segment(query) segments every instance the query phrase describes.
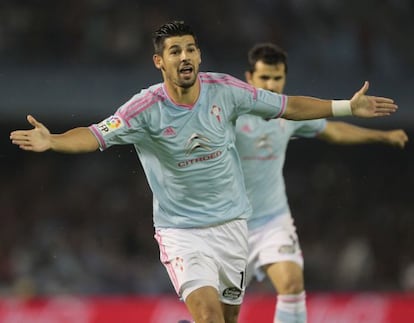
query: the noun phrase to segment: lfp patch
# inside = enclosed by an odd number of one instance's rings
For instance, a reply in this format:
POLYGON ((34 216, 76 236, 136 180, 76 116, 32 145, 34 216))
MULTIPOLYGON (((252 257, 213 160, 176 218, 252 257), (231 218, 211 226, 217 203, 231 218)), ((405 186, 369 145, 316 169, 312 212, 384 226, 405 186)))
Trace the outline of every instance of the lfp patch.
POLYGON ((104 135, 109 133, 113 131, 122 127, 123 126, 123 122, 122 119, 117 116, 111 116, 109 117, 98 124, 98 127, 102 134, 104 135))

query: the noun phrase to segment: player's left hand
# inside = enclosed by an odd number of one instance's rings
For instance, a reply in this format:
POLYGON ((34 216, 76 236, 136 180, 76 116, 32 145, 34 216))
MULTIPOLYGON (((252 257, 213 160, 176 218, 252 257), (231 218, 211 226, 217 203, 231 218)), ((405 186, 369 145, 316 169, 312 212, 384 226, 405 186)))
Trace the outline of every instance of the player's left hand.
POLYGON ((365 95, 369 88, 369 82, 365 81, 365 82, 361 89, 354 94, 350 101, 353 116, 368 118, 373 117, 387 116, 396 111, 398 107, 391 98, 371 96, 365 95))
POLYGON ((389 145, 398 147, 399 148, 403 149, 408 141, 408 137, 405 131, 400 129, 396 130, 391 130, 387 132, 387 141, 389 145))

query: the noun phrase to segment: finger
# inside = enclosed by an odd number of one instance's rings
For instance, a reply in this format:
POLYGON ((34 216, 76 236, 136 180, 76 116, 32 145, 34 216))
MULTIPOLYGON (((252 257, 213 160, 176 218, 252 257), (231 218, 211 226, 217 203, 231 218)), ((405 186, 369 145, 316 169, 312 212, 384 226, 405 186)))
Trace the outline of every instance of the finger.
POLYGON ((371 97, 376 101, 374 102, 381 103, 394 103, 394 100, 390 98, 382 97, 371 97))
POLYGON ((19 148, 26 151, 33 151, 33 146, 28 144, 21 144, 20 146, 19 144, 19 148))
POLYGON ((374 117, 383 117, 390 116, 390 113, 384 113, 380 112, 382 113, 376 112, 374 113, 374 117))
POLYGON ((364 94, 368 91, 369 87, 369 82, 367 81, 365 81, 363 86, 362 87, 358 92, 362 94, 364 94))
POLYGON ((383 109, 375 109, 374 113, 377 114, 386 113, 388 115, 395 113, 395 110, 382 108, 383 109))
POLYGON ((380 104, 376 104, 376 109, 387 109, 395 111, 398 109, 398 106, 392 103, 378 103, 380 104))
POLYGON ((11 132, 10 137, 10 139, 20 139, 27 138, 28 136, 27 131, 23 130, 22 132, 21 130, 19 131, 20 130, 11 132))
POLYGON ((398 141, 397 146, 398 144, 398 147, 402 149, 403 148, 405 147, 405 141, 398 141))
POLYGON ((27 118, 28 122, 35 127, 41 126, 40 125, 40 124, 32 115, 28 115, 27 118))
POLYGON ((25 138, 17 138, 19 139, 13 138, 11 142, 13 143, 11 144, 19 145, 23 145, 21 144, 25 145, 29 144, 31 141, 29 139, 25 138))

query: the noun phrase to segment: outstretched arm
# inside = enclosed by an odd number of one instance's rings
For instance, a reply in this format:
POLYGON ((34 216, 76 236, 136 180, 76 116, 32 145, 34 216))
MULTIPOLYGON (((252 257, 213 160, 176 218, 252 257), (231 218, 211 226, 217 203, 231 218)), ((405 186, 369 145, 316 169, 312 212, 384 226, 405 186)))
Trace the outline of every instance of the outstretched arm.
POLYGON ((51 134, 47 128, 30 115, 27 118, 28 122, 35 128, 28 130, 18 130, 11 132, 10 137, 13 144, 17 145, 22 149, 27 151, 40 152, 48 150, 52 150, 65 153, 83 153, 95 151, 100 147, 97 140, 88 128, 84 127, 75 128, 61 134, 51 134))
POLYGON ((386 131, 382 130, 370 129, 353 125, 343 122, 336 122, 328 121, 324 130, 318 136, 318 138, 331 143, 338 144, 351 144, 378 143, 382 143, 401 148, 403 148, 408 140, 408 137, 404 130, 399 129, 386 131))
POLYGON ((365 82, 361 89, 355 93, 353 97, 349 100, 343 100, 339 101, 335 100, 324 100, 310 97, 298 96, 288 96, 288 103, 283 118, 294 120, 300 120, 324 118, 335 116, 340 116, 353 115, 359 117, 369 118, 374 117, 387 116, 396 111, 398 107, 397 106, 392 99, 383 97, 367 96, 366 93, 369 87, 369 83, 365 82))

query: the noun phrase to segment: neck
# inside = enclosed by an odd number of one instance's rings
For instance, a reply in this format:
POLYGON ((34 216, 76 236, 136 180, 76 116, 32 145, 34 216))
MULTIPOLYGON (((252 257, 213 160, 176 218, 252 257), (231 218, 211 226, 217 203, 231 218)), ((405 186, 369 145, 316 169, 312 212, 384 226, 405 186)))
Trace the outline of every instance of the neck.
POLYGON ((176 85, 170 82, 165 82, 165 87, 167 92, 169 96, 176 104, 183 105, 194 105, 197 100, 199 96, 200 90, 200 83, 198 77, 196 81, 192 86, 188 88, 184 88, 176 85))

